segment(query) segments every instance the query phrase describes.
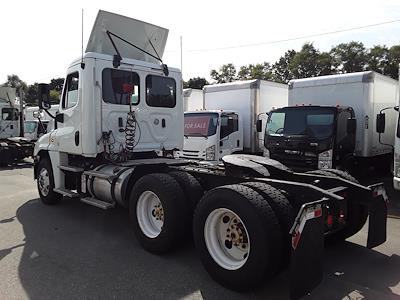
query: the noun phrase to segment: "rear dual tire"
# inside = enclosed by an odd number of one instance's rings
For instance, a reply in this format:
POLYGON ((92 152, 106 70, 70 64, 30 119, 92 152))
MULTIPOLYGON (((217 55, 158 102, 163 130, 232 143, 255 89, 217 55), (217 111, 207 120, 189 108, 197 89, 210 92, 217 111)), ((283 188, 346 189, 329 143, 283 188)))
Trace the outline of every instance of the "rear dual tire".
POLYGON ((193 233, 195 245, 203 265, 213 279, 225 287, 239 291, 245 291, 257 286, 266 279, 272 276, 279 270, 282 254, 282 237, 279 222, 271 206, 258 192, 251 188, 243 185, 229 185, 215 188, 206 193, 199 203, 195 212, 193 223, 193 233))

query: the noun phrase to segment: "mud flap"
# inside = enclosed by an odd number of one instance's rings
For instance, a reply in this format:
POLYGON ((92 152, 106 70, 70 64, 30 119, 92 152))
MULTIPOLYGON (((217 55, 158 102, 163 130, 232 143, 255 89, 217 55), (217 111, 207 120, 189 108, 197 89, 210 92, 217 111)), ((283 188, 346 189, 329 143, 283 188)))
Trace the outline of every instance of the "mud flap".
POLYGON ((367 248, 373 248, 385 242, 387 237, 386 235, 387 227, 387 213, 388 197, 383 183, 377 183, 368 187, 372 190, 373 198, 369 205, 369 220, 368 233, 367 248))
POLYGON ((307 203, 302 206, 297 216, 293 226, 290 232, 292 236, 292 246, 290 278, 290 299, 297 299, 309 293, 321 282, 323 275, 323 262, 324 240, 324 227, 323 208, 325 200, 319 200, 319 201, 307 203))

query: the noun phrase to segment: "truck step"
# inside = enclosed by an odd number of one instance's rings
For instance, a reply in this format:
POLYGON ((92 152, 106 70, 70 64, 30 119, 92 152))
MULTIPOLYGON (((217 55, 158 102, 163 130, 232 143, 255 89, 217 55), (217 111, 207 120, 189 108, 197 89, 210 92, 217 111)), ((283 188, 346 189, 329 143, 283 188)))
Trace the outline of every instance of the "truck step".
POLYGON ((96 207, 101 208, 105 210, 116 207, 114 203, 106 202, 99 200, 95 198, 89 197, 84 197, 86 198, 81 198, 81 201, 85 203, 96 207))
POLYGON ((58 193, 64 196, 71 198, 76 198, 80 197, 79 193, 63 188, 53 188, 54 192, 58 193))
POLYGON ((85 170, 83 168, 72 166, 65 166, 62 165, 58 166, 58 168, 63 171, 66 171, 76 173, 81 173, 85 170))
POLYGON ((82 174, 89 176, 98 177, 96 178, 101 178, 109 180, 113 180, 119 176, 111 174, 106 174, 98 171, 94 171, 90 170, 91 171, 86 171, 82 174))

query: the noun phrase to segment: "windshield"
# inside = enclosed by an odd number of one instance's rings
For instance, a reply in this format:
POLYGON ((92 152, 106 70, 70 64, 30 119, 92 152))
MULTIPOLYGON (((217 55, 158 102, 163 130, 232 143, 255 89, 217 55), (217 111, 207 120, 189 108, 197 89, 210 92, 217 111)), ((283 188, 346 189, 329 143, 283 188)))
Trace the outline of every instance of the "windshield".
POLYGON ((313 108, 305 109, 301 108, 295 109, 292 108, 288 109, 283 109, 271 113, 267 123, 266 130, 266 135, 298 135, 316 138, 325 138, 331 136, 333 133, 334 112, 330 109, 318 108, 313 108))
POLYGON ((24 124, 24 132, 27 133, 31 134, 36 132, 36 130, 38 123, 34 121, 26 121, 24 124))
POLYGON ((217 133, 216 132, 218 121, 218 113, 187 113, 184 117, 184 136, 211 136, 217 133))

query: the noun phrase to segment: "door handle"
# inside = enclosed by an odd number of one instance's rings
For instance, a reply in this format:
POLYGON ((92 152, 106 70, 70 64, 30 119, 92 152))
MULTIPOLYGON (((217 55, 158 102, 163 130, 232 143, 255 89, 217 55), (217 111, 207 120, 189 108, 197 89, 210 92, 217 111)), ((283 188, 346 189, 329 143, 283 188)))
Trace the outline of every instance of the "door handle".
POLYGON ((162 119, 161 124, 164 129, 166 127, 166 123, 165 119, 162 119))

